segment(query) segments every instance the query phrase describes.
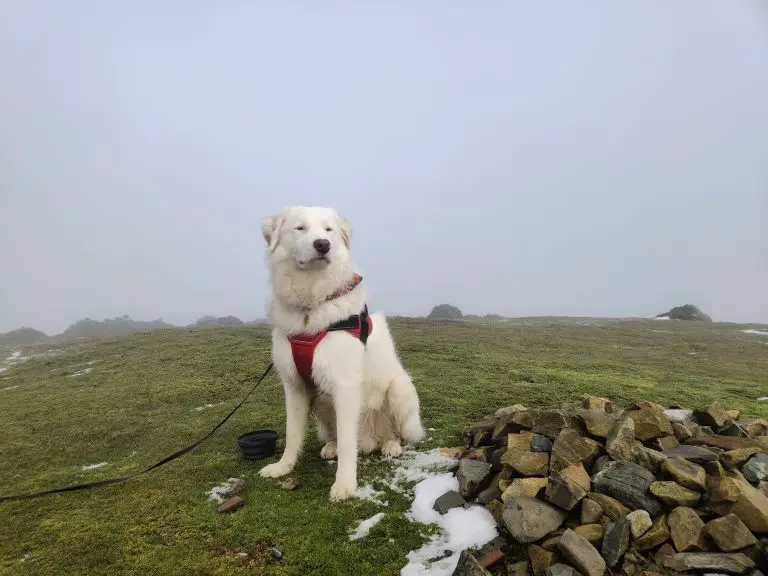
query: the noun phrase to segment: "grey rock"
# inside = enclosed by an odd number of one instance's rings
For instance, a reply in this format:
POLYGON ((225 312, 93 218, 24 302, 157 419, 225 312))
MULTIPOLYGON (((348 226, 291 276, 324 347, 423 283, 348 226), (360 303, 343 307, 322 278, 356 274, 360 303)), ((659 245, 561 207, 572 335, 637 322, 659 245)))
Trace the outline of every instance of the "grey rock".
POLYGON ((558 529, 566 519, 567 513, 547 503, 532 497, 517 497, 508 499, 504 504, 502 510, 503 522, 515 541, 519 543, 531 543, 541 539, 558 529))
POLYGON ((627 515, 627 519, 630 525, 631 534, 633 539, 637 539, 647 532, 651 527, 653 522, 647 511, 643 510, 636 510, 627 515))
POLYGON ((490 486, 478 494, 475 500, 478 504, 485 505, 495 500, 500 499, 501 495, 501 491, 497 484, 490 486))
POLYGON ((490 463, 464 458, 459 461, 457 476, 459 483, 459 493, 465 498, 471 498, 478 491, 484 489, 483 483, 489 479, 491 471, 491 465, 490 463))
POLYGON ((547 436, 552 439, 556 438, 562 429, 567 428, 574 428, 576 419, 564 410, 544 410, 537 413, 533 420, 532 427, 533 432, 547 436))
POLYGON ((551 439, 544 435, 538 434, 533 434, 531 438, 530 444, 530 448, 531 452, 548 452, 548 453, 552 451, 553 443, 551 439))
POLYGON ((572 510, 586 495, 588 491, 577 483, 557 472, 553 471, 549 477, 545 493, 546 500, 559 507, 565 510, 572 510))
POLYGON ((739 423, 732 420, 728 420, 722 427, 717 430, 717 434, 726 436, 743 437, 749 437, 749 434, 739 423))
POLYGON ((460 554, 458 563, 454 571, 452 576, 491 576, 489 572, 485 569, 471 553, 464 549, 460 554))
POLYGON ((442 515, 447 513, 451 509, 465 506, 466 500, 457 492, 452 490, 445 493, 436 499, 433 509, 442 515))
POLYGON ((665 451, 663 453, 667 458, 680 457, 698 464, 702 464, 706 462, 717 461, 718 457, 716 453, 709 449, 700 446, 686 445, 681 445, 674 449, 665 451))
POLYGON ((630 524, 626 516, 622 516, 617 520, 606 527, 603 540, 602 549, 602 554, 608 566, 612 568, 617 566, 628 549, 630 540, 630 524))
POLYGON ((755 567, 754 562, 744 554, 740 553, 680 553, 671 555, 665 559, 663 563, 664 567, 681 572, 690 571, 699 571, 708 570, 733 574, 742 574, 755 567))
POLYGON ((755 484, 768 480, 768 454, 764 453, 760 453, 750 458, 741 469, 744 476, 750 483, 755 484))
POLYGON ((548 567, 545 572, 546 576, 579 576, 579 573, 572 567, 562 563, 557 563, 552 566, 548 567))
POLYGON ((606 451, 610 457, 616 460, 630 460, 635 444, 635 427, 633 418, 624 418, 616 423, 609 433, 606 442, 606 451))
POLYGON ((602 507, 597 503, 592 500, 584 499, 581 506, 581 524, 588 524, 597 523, 603 515, 602 507))
POLYGON ((596 548, 583 537, 578 535, 569 528, 562 535, 558 544, 559 549, 564 558, 586 576, 602 576, 606 568, 606 563, 596 548))
POLYGON ((647 511, 653 518, 661 513, 662 507, 658 500, 650 496, 649 489, 655 478, 653 474, 636 464, 629 462, 614 462, 606 467, 593 478, 593 488, 595 492, 611 496, 632 510, 642 509, 647 511))
POLYGON ((641 466, 652 473, 656 473, 667 458, 663 453, 644 446, 641 442, 636 442, 632 450, 630 458, 631 461, 641 466))

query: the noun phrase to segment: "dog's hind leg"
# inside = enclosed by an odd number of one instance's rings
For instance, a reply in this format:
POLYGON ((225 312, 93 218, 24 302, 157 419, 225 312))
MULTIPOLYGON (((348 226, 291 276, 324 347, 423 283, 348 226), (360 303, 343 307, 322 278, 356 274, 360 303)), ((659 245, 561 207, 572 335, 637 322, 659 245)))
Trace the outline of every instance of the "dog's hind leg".
POLYGON ((331 460, 337 458, 336 429, 335 415, 332 402, 326 397, 320 396, 315 399, 314 409, 317 431, 317 437, 324 444, 320 453, 321 458, 331 460))
POLYGON ((386 400, 392 417, 396 433, 407 443, 414 443, 423 440, 426 435, 421 422, 420 413, 419 397, 411 379, 406 371, 402 369, 393 379, 388 387, 386 400))

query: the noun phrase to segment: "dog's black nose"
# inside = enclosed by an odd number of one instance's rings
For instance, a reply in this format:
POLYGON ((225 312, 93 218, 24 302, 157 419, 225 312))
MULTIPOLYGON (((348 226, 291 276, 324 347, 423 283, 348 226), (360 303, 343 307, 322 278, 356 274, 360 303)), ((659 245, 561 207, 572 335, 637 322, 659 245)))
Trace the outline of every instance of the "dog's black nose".
POLYGON ((323 239, 318 239, 313 242, 313 246, 317 252, 323 255, 327 254, 330 250, 331 245, 329 240, 323 239))

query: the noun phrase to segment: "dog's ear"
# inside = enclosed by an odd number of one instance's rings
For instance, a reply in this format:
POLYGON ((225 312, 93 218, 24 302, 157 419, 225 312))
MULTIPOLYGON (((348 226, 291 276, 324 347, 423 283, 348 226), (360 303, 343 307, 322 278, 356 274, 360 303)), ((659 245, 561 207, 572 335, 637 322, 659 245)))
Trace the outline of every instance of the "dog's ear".
POLYGON ((275 215, 268 218, 263 222, 262 227, 263 236, 270 252, 274 250, 277 245, 279 238, 280 229, 284 220, 283 215, 275 215))
POLYGON ((338 215, 339 231, 340 229, 341 236, 346 247, 348 249, 350 248, 351 234, 351 226, 349 222, 344 216, 338 215))

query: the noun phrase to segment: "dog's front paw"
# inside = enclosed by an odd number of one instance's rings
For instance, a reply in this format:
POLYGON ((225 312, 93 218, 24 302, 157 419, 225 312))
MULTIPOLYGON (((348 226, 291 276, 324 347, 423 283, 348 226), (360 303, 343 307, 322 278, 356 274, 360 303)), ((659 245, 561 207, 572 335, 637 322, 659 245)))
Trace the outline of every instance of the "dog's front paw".
POLYGON ((330 492, 330 501, 335 502, 342 501, 356 496, 357 492, 357 485, 356 481, 351 481, 353 482, 338 480, 332 485, 330 492))
POLYGON ((322 459, 328 460, 332 460, 337 458, 337 445, 335 441, 330 441, 325 444, 321 450, 320 455, 322 459))
POLYGON ((266 478, 275 478, 287 475, 291 472, 293 467, 286 464, 281 461, 263 467, 259 472, 259 475, 266 478))
POLYGON ((381 451, 383 458, 397 458, 401 456, 403 451, 399 441, 395 440, 387 440, 383 445, 381 451))

